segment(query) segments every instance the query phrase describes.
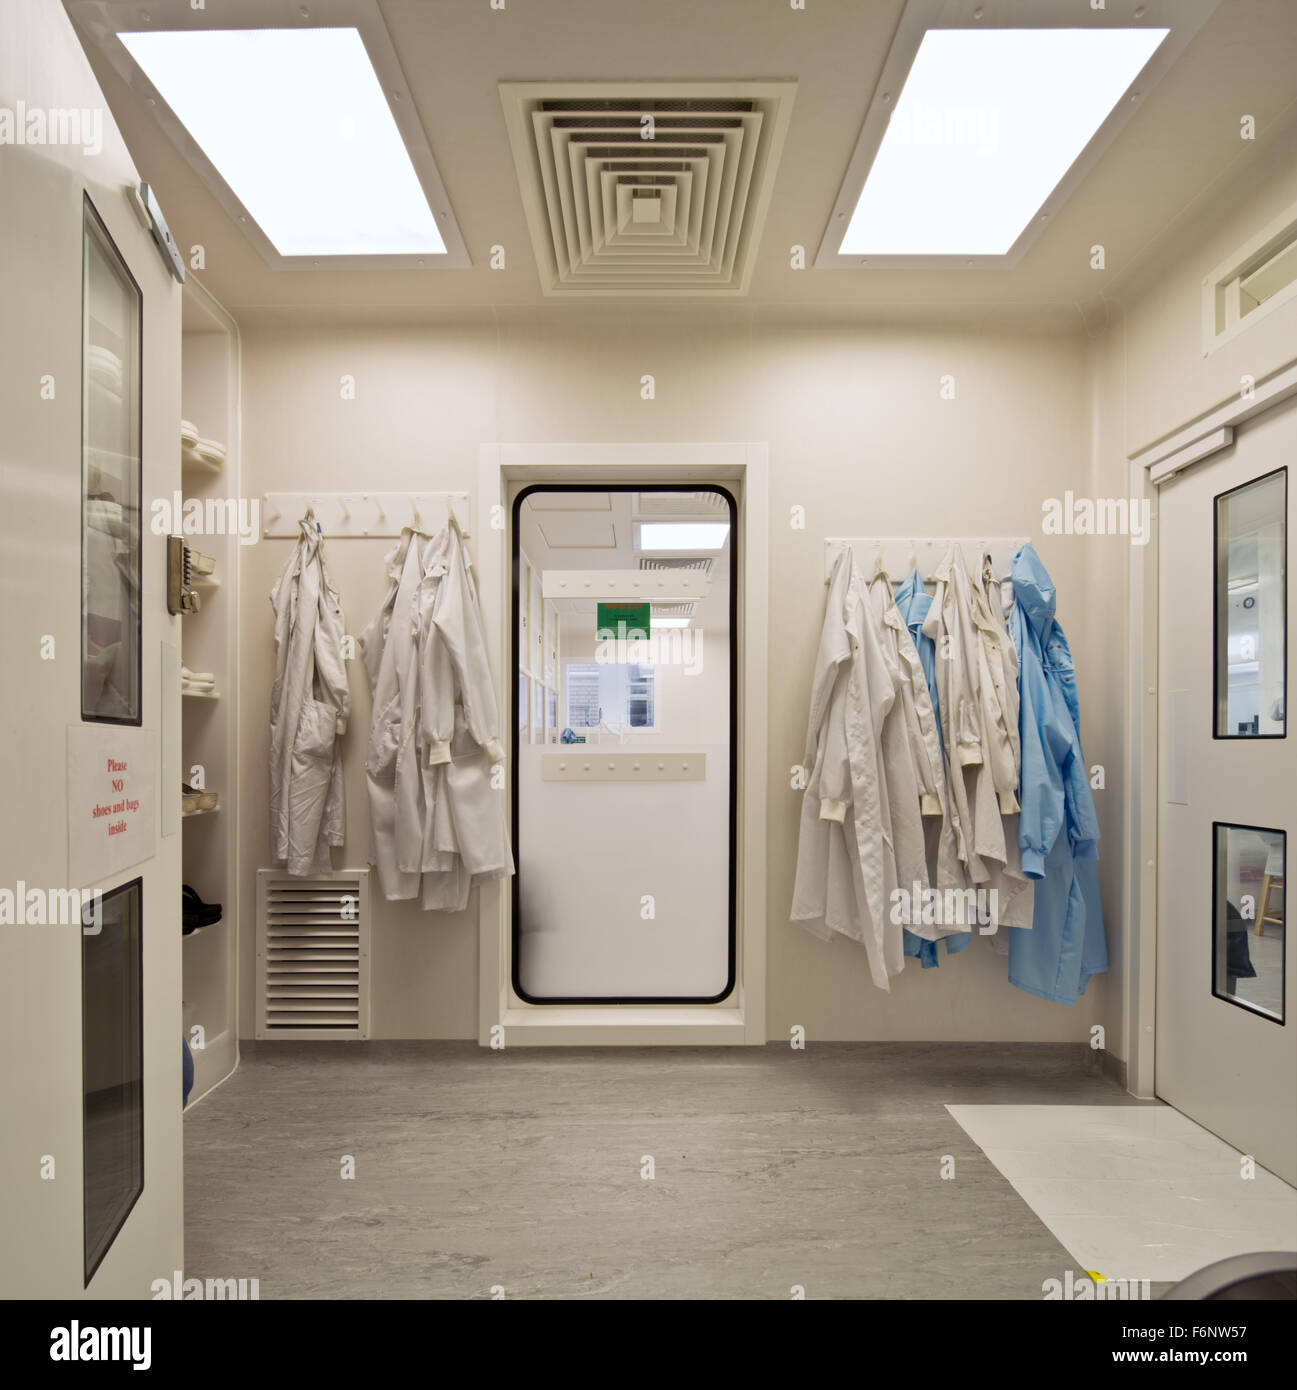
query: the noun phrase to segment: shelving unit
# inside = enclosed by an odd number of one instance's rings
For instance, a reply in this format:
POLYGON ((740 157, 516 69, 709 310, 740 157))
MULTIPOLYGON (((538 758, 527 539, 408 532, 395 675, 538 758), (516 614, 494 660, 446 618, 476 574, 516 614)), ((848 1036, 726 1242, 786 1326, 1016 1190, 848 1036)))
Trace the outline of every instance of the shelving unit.
MULTIPOLYGON (((231 1073, 238 1062, 237 993, 238 966, 237 801, 237 701, 221 701, 221 693, 237 689, 238 536, 186 535, 186 544, 216 560, 213 574, 194 576, 193 585, 202 591, 202 607, 181 622, 181 661, 192 670, 214 673, 217 687, 214 691, 182 690, 182 781, 194 783, 199 768, 204 789, 220 793, 220 805, 181 813, 184 879, 206 901, 222 904, 222 920, 183 938, 184 1025, 188 1036, 196 1024, 204 1031, 204 1049, 194 1052, 195 1078, 190 1105, 231 1073)), ((237 498, 240 494, 239 342, 235 323, 192 276, 185 283, 182 325, 182 417, 194 424, 201 439, 219 440, 226 450, 220 466, 195 454, 178 436, 184 499, 237 498)))
POLYGON ((517 737, 520 743, 557 744, 564 716, 562 702, 559 617, 554 601, 543 598, 541 578, 524 552, 521 557, 519 599, 519 693, 517 737))

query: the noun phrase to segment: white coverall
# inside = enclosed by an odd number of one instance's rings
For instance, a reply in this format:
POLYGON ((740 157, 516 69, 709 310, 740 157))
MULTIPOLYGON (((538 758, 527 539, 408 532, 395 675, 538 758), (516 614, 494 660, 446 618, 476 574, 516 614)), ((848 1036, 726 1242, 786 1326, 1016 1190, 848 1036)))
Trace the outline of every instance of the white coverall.
POLYGON ((498 739, 498 712, 490 678, 480 611, 461 534, 454 522, 433 538, 407 529, 387 559, 390 585, 381 608, 360 639, 374 701, 366 770, 371 812, 371 854, 385 898, 420 898, 424 908, 455 911, 465 908, 472 883, 513 873, 504 817, 506 801, 502 789, 492 786, 491 768, 505 757, 498 739))
MULTIPOLYGON (((834 567, 813 684, 805 766, 810 770, 802 812, 792 918, 822 937, 838 931, 864 943, 874 984, 884 989, 904 965, 903 923, 893 910, 893 894, 931 885, 923 815, 940 818, 933 840, 940 887, 962 887, 965 879, 956 848, 933 712, 917 650, 896 606, 887 577, 879 572, 867 583, 846 548, 834 567)), ((959 928, 915 923, 912 927, 933 938, 959 928)))
POLYGON ((285 862, 289 874, 306 875, 330 871, 330 846, 341 846, 344 839, 344 794, 337 734, 344 732, 351 705, 342 650, 344 622, 337 592, 331 587, 323 559, 321 536, 305 519, 294 552, 271 593, 276 663, 270 714, 270 818, 272 859, 285 862))
POLYGON ((978 556, 978 581, 970 576, 960 545, 952 544, 935 573, 936 591, 922 630, 936 643, 938 699, 948 760, 948 785, 958 824, 959 849, 973 886, 995 896, 993 917, 999 926, 1030 926, 1034 894, 1022 870, 1017 841, 1017 786, 1020 762, 1016 686, 1017 662, 999 604, 994 602, 983 557, 978 556))

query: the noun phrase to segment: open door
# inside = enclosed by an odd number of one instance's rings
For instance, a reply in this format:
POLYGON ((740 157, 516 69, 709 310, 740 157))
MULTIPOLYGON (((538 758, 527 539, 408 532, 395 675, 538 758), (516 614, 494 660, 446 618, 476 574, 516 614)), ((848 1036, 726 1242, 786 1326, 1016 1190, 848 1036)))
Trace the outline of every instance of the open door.
POLYGON ((9 121, 0 153, 0 403, 4 504, 0 511, 0 613, 5 709, 0 816, 0 948, 3 1141, 0 1174, 7 1196, 3 1297, 150 1297, 152 1281, 183 1268, 178 624, 166 603, 166 536, 153 530, 154 502, 179 489, 181 289, 130 199, 140 180, 64 10, 40 0, 13 0, 0 8, 0 119, 9 121))

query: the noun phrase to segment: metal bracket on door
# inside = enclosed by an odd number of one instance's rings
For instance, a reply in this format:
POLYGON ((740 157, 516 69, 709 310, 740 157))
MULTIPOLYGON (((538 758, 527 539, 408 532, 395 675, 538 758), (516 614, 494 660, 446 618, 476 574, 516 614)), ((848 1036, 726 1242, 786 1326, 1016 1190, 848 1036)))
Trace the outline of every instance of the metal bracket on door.
POLYGON ((186 277, 184 261, 171 233, 156 197, 148 183, 142 181, 137 188, 128 187, 126 193, 132 208, 145 230, 149 231, 168 270, 179 283, 183 284, 186 277))

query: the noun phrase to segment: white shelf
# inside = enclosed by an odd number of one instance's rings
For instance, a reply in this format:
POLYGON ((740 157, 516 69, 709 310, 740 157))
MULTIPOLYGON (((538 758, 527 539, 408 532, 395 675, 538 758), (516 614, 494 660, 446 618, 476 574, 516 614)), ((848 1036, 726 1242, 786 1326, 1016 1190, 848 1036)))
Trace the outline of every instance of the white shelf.
POLYGON ((197 691, 186 690, 182 688, 182 698, 189 699, 198 699, 212 701, 220 700, 220 692, 215 692, 209 693, 197 691))
POLYGON ((181 441, 181 461, 182 471, 217 474, 223 471, 226 460, 212 461, 204 458, 191 446, 181 441))

